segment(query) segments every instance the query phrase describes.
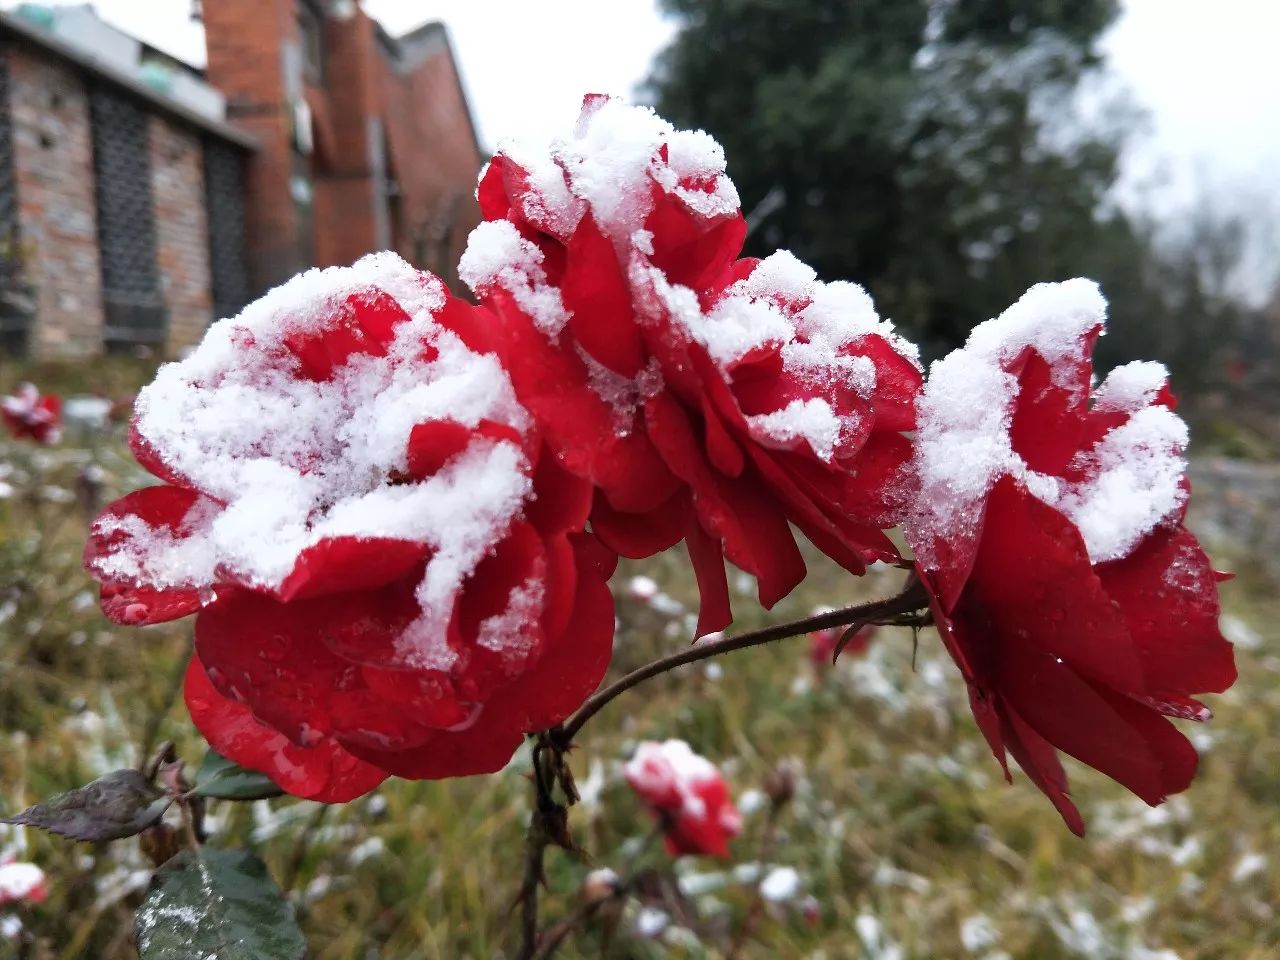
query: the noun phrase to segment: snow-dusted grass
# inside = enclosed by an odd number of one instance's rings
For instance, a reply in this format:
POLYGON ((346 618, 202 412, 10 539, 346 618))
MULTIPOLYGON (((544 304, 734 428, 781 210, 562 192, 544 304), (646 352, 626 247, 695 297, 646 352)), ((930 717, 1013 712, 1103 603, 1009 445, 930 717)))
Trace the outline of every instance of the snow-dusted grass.
MULTIPOLYGON (((1189 793, 1153 811, 1094 773, 1068 767, 1091 834, 1077 841, 1024 776, 1005 786, 968 713, 961 684, 931 631, 922 634, 913 671, 911 632, 882 629, 866 655, 817 677, 801 638, 685 669, 618 700, 588 725, 572 762, 585 798, 571 824, 590 861, 551 853, 545 916, 554 921, 574 908, 577 885, 596 867, 620 870, 649 829, 649 820, 620 777, 619 768, 636 742, 680 737, 724 769, 747 820, 730 863, 688 858, 675 868, 681 900, 627 907, 610 957, 722 957, 762 880, 769 894, 748 957, 1169 960, 1216 957, 1264 960, 1280 948, 1280 630, 1275 585, 1250 575, 1249 560, 1219 555, 1244 574, 1223 587, 1242 677, 1232 693, 1212 700, 1216 719, 1188 729, 1204 753, 1201 775, 1189 793), (781 759, 795 756, 804 769, 776 845, 761 864, 765 778, 781 759)), ((63 496, 86 461, 97 460, 114 495, 141 482, 117 434, 91 441, 71 430, 63 446, 37 454, 0 443, 0 461, 33 476, 4 478, 15 490, 35 489, 39 499, 0 498, 0 813, 137 760, 137 747, 153 720, 193 763, 203 751, 180 704, 164 706, 189 634, 189 623, 142 630, 113 627, 100 617, 78 559, 88 520, 63 496)), ((306 802, 211 806, 215 843, 252 844, 295 893, 316 960, 490 957, 512 954, 508 908, 517 888, 529 788, 521 755, 503 775, 441 784, 388 783, 374 796, 326 813, 306 802)), ((131 959, 130 918, 147 865, 131 841, 99 850, 0 827, 0 854, 38 863, 49 876, 50 899, 20 913, 0 907, 0 958, 18 946, 3 936, 16 916, 37 942, 29 957, 131 959)), ((683 554, 620 570, 617 671, 686 642, 695 589, 683 554), (653 578, 655 589, 628 589, 636 574, 653 578)), ((859 582, 814 558, 810 580, 769 615, 758 610, 745 583, 731 575, 742 628, 891 591, 899 574, 881 570, 859 582)), ((600 931, 593 929, 569 943, 563 957, 600 957, 600 931)), ((664 868, 669 862, 657 846, 639 855, 641 865, 664 868)))

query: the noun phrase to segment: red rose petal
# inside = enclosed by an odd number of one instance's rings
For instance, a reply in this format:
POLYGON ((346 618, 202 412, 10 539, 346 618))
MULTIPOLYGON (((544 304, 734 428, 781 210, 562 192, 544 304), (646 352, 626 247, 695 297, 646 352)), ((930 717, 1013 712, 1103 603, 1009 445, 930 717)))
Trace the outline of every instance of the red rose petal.
POLYGON ((167 484, 179 487, 190 487, 191 483, 167 465, 160 453, 137 429, 137 416, 130 419, 128 434, 128 443, 131 452, 140 465, 154 476, 167 484))
MULTIPOLYGON (((1003 742, 1023 770, 1051 801, 1071 831, 1082 838, 1085 834, 1085 824, 1078 809, 1069 797, 1069 786, 1066 774, 1053 746, 1042 737, 1009 706, 1001 706, 1000 715, 1005 731, 1003 742)), ((1006 763, 1001 755, 1001 764, 1006 763)), ((1005 769, 1008 778, 1007 765, 1005 769)))
POLYGON ((477 189, 477 197, 484 220, 498 220, 506 218, 511 206, 505 181, 512 177, 511 168, 515 166, 510 159, 499 153, 492 157, 481 176, 477 189))
POLYGON ((1082 446, 1086 407, 1092 365, 1086 358, 1077 364, 1056 363, 1052 368, 1041 355, 1028 348, 1021 362, 1018 393, 1010 427, 1010 437, 1013 448, 1032 470, 1054 476, 1061 476, 1082 446), (1064 380, 1064 367, 1069 367, 1074 375, 1064 380))
POLYGON ((344 364, 356 353, 382 355, 393 338, 395 326, 409 318, 396 300, 381 290, 371 289, 366 293, 352 295, 333 309, 327 323, 315 330, 310 328, 289 333, 284 338, 285 347, 297 358, 299 375, 309 379, 323 381, 330 379, 335 368, 344 364))
POLYGON ((164 622, 186 616, 199 610, 203 601, 199 588, 179 586, 162 588, 113 579, 115 575, 106 563, 117 551, 128 551, 133 537, 121 529, 102 534, 100 525, 135 518, 153 529, 160 529, 178 538, 187 533, 186 521, 193 508, 205 499, 193 491, 179 487, 161 485, 135 491, 113 502, 95 520, 83 553, 84 568, 102 582, 101 601, 104 614, 114 622, 124 625, 140 625, 164 622))
POLYGON ((695 637, 701 637, 727 628, 732 622, 733 618, 724 557, 720 541, 704 531, 695 515, 689 519, 685 542, 698 586, 700 598, 699 615, 695 637))
POLYGON ((741 448, 731 435, 708 396, 702 397, 702 412, 704 427, 706 434, 706 449, 708 457, 715 469, 731 478, 739 476, 745 467, 745 458, 741 448))
POLYGON ((876 385, 871 400, 874 412, 874 430, 883 432, 914 430, 916 426, 915 403, 923 382, 923 375, 913 363, 894 349, 890 343, 880 336, 870 335, 856 339, 841 352, 851 356, 865 356, 872 360, 876 369, 876 385))
POLYGON ((385 772, 352 756, 331 739, 325 739, 312 748, 300 747, 255 718, 248 707, 222 696, 210 682, 199 659, 193 657, 186 672, 185 699, 194 723, 215 751, 243 767, 267 775, 285 791, 295 796, 326 803, 348 802, 372 790, 387 778, 385 772))
POLYGON ((740 214, 711 221, 694 213, 681 201, 654 187, 654 206, 645 223, 645 229, 653 234, 653 263, 667 275, 669 282, 697 290, 707 286, 729 269, 737 256, 746 237, 746 221, 740 214))
POLYGON ((582 218, 568 245, 566 267, 561 283, 561 291, 566 308, 571 311, 569 328, 583 349, 600 363, 621 376, 634 377, 645 366, 645 358, 632 310, 629 287, 612 244, 600 231, 593 217, 589 214, 582 218))
MULTIPOLYGON (((1167 796, 1162 757, 1154 753, 1143 731, 1135 728, 1131 711, 1121 711, 1099 688, 1081 678, 1071 667, 1040 651, 1008 644, 1003 650, 996 677, 1001 698, 1052 745, 1117 780, 1148 803, 1157 804, 1167 796)), ((1167 724, 1165 720, 1149 709, 1133 704, 1134 710, 1167 724)))
POLYGON ((365 745, 351 745, 351 752, 398 776, 414 779, 435 779, 491 773, 504 768, 527 732, 547 728, 565 719, 602 680, 610 657, 613 631, 613 600, 606 583, 613 570, 613 557, 584 535, 574 539, 579 588, 574 618, 560 635, 551 639, 538 664, 515 685, 489 701, 464 730, 436 733, 426 744, 407 750, 378 750, 365 745))
POLYGON ((381 538, 336 537, 323 540, 299 553, 291 572, 274 593, 281 601, 300 600, 330 594, 370 590, 398 581, 422 565, 429 552, 427 545, 415 541, 381 538))
POLYGON ((433 475, 450 459, 466 449, 472 437, 472 431, 465 425, 452 420, 433 420, 413 426, 410 432, 407 447, 407 458, 410 477, 415 480, 422 480, 433 475))
POLYGON ((307 746, 318 736, 329 736, 344 743, 363 743, 404 748, 424 742, 432 733, 404 703, 389 702, 369 686, 358 665, 335 655, 321 639, 340 630, 345 622, 379 622, 384 610, 369 601, 377 594, 364 594, 284 604, 259 595, 243 594, 202 611, 196 623, 196 649, 216 685, 226 693, 233 691, 263 721, 297 744, 307 746))
POLYGON ((1193 535, 1181 528, 1161 528, 1150 533, 1128 557, 1097 566, 1097 574, 1106 593, 1120 608, 1145 667, 1148 693, 1166 699, 1188 694, 1225 691, 1237 677, 1232 647, 1219 630, 1219 607, 1214 573, 1207 557, 1193 535))
POLYGON ((602 492, 597 494, 591 515, 592 530, 602 543, 621 556, 633 559, 646 559, 674 546, 684 535, 688 527, 691 505, 687 491, 681 490, 666 503, 647 513, 625 512, 614 510, 602 492))
POLYGON ((570 538, 577 570, 577 587, 573 616, 563 631, 549 638, 540 660, 520 681, 511 698, 522 732, 530 732, 548 728, 565 719, 600 685, 611 659, 614 628, 614 600, 607 583, 616 565, 616 557, 587 534, 576 534, 570 538))
POLYGON ((592 509, 593 489, 589 482, 565 470, 550 451, 544 448, 541 452, 536 465, 533 480, 535 499, 526 507, 526 517, 541 532, 546 535, 582 530, 592 509))
POLYGON ((953 618, 964 623, 990 649, 992 661, 1002 661, 1013 647, 1031 647, 1069 665, 1076 673, 1116 690, 1145 692, 1144 672, 1123 619, 1092 569, 1081 536, 1065 517, 1035 498, 1008 476, 998 482, 990 495, 981 547, 965 594, 953 612, 953 618))

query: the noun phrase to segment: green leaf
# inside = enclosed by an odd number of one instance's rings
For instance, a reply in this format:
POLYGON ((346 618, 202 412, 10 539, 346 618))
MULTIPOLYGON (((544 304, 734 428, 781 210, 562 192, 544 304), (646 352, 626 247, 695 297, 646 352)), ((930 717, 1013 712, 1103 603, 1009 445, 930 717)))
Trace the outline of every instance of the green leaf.
POLYGON ((247 851, 202 848, 197 851, 185 850, 157 871, 148 895, 135 916, 135 934, 141 960, 302 960, 306 945, 297 924, 294 909, 269 875, 262 861, 247 851))
POLYGON ((84 786, 55 796, 1 822, 12 825, 30 826, 75 840, 97 842, 113 840, 136 835, 159 821, 170 803, 160 790, 135 769, 116 770, 84 786))
POLYGON ((196 775, 195 794, 210 798, 244 801, 264 799, 282 796, 284 792, 280 787, 264 774, 248 770, 223 757, 210 749, 206 754, 196 775))

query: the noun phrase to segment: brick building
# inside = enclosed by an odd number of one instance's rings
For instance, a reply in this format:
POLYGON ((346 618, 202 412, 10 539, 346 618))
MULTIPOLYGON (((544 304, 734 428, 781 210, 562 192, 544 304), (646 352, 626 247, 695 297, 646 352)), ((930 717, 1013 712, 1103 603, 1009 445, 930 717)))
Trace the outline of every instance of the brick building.
POLYGON ((347 263, 370 250, 391 248, 450 281, 467 234, 480 217, 472 192, 482 155, 445 30, 435 23, 394 39, 349 0, 220 0, 202 5, 208 67, 199 71, 101 22, 90 8, 25 5, 18 14, 0 14, 0 352, 83 357, 106 350, 150 347, 171 354, 195 342, 214 317, 232 314, 251 297, 307 266, 347 263))

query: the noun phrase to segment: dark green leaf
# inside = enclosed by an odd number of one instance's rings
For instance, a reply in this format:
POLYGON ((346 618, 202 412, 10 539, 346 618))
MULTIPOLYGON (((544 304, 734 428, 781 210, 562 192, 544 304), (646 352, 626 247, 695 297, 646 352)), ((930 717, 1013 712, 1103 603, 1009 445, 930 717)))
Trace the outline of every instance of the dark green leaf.
POLYGON ((283 791, 267 776, 241 767, 210 749, 206 754, 197 774, 194 793, 211 798, 245 801, 274 798, 283 795, 283 791))
POLYGON ((162 792, 137 771, 129 769, 115 771, 84 786, 53 797, 1 822, 14 825, 32 826, 70 839, 95 842, 112 840, 136 835, 159 821, 170 804, 162 792))
POLYGON ((262 861, 248 852, 202 848, 198 851, 185 850, 156 873, 150 892, 135 916, 135 933, 141 960, 302 960, 306 947, 292 906, 269 875, 262 861))

